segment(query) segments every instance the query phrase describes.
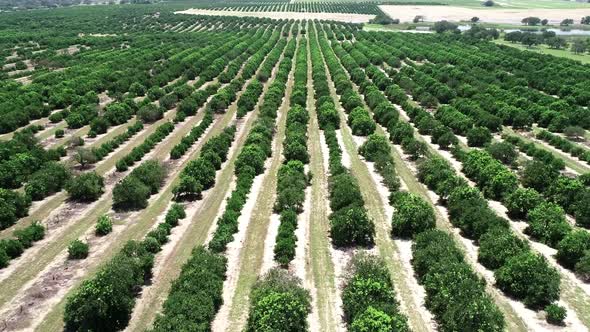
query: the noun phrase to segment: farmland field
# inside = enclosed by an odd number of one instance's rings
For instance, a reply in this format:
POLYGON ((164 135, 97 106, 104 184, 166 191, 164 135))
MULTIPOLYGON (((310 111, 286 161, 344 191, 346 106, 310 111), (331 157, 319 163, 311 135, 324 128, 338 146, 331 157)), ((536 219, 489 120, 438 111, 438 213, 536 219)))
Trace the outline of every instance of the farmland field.
MULTIPOLYGON (((512 47, 494 30, 476 24, 462 32, 451 22, 433 22, 431 33, 404 33, 385 17, 387 10, 404 6, 373 2, 275 1, 123 1, 116 5, 57 1, 26 1, 21 8, 6 0, 0 19, 0 331, 340 331, 363 332, 410 331, 590 331, 590 71, 587 49, 569 57, 550 48, 512 47)), ((459 10, 430 1, 425 7, 460 15, 459 10)), ((589 10, 564 6, 578 21, 589 10)))

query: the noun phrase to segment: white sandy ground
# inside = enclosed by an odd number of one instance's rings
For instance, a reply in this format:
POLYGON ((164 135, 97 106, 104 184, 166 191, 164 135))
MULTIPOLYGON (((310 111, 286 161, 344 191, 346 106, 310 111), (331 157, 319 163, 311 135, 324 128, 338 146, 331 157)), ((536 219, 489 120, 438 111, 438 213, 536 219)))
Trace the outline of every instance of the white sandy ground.
POLYGON ((251 17, 267 18, 279 20, 280 19, 307 20, 328 20, 352 23, 366 23, 375 17, 375 15, 340 13, 318 13, 296 12, 250 12, 231 10, 220 10, 198 9, 186 9, 188 10, 174 12, 177 14, 201 15, 222 16, 251 17))
POLYGON ((310 258, 313 254, 310 250, 310 242, 311 202, 311 184, 305 189, 305 199, 303 207, 304 211, 298 218, 298 225, 295 234, 297 238, 295 252, 295 256, 289 268, 292 273, 303 281, 304 288, 309 290, 312 298, 312 310, 308 317, 309 331, 319 331, 321 327, 319 321, 319 313, 316 305, 317 297, 317 292, 310 266, 309 270, 306 268, 311 265, 310 258))
POLYGON ((525 17, 538 17, 542 19, 548 19, 550 24, 559 24, 563 19, 570 18, 578 19, 581 17, 590 15, 590 8, 570 9, 489 9, 483 8, 479 9, 454 6, 428 6, 406 5, 380 5, 381 10, 393 19, 400 19, 401 22, 412 22, 415 16, 420 15, 424 16, 424 21, 433 22, 444 20, 457 22, 458 21, 467 21, 474 17, 480 17, 480 22, 493 23, 521 24, 521 20, 525 17))
POLYGON ((278 231, 280 224, 280 216, 274 212, 270 217, 270 221, 268 225, 267 230, 266 236, 264 240, 264 249, 261 267, 259 274, 263 275, 267 272, 273 268, 278 266, 277 262, 274 259, 274 250, 276 243, 276 239, 278 231))
MULTIPOLYGON (((306 273, 306 266, 308 262, 306 262, 306 253, 309 253, 309 225, 311 217, 311 184, 305 188, 305 198, 303 206, 303 213, 298 215, 297 227, 295 230, 296 242, 295 255, 289 269, 299 278, 304 281, 305 285, 304 285, 307 289, 311 289, 311 284, 312 282, 308 277, 306 273)), ((307 175, 309 169, 309 165, 305 164, 305 171, 307 175)))
MULTIPOLYGON (((478 248, 472 241, 461 236, 460 230, 451 225, 448 219, 448 213, 447 209, 439 204, 435 204, 435 207, 438 211, 440 215, 444 217, 444 223, 450 224, 454 238, 460 241, 466 256, 466 260, 475 270, 480 275, 485 279, 488 285, 488 292, 492 292, 499 295, 502 299, 508 303, 517 315, 527 324, 527 328, 531 331, 589 331, 577 316, 574 310, 561 301, 558 303, 566 307, 568 314, 565 327, 559 327, 546 323, 544 314, 536 312, 525 307, 522 303, 507 296, 502 292, 493 286, 495 283, 494 273, 477 262, 478 248)), ((417 176, 418 171, 416 165, 405 156, 399 146, 394 145, 395 150, 403 157, 405 164, 409 167, 413 174, 417 176)), ((427 189, 429 197, 432 202, 439 202, 439 196, 432 191, 427 189)), ((490 207, 495 209, 500 205, 504 210, 504 215, 499 215, 505 217, 505 208, 498 202, 490 201, 490 207), (493 203, 497 203, 495 207, 493 203)), ((521 229, 525 228, 527 223, 521 223, 525 225, 521 229)), ((411 256, 411 247, 409 254, 411 256)))
MULTIPOLYGON (((342 250, 336 249, 331 244, 329 250, 334 268, 335 286, 334 305, 336 318, 335 319, 337 326, 337 331, 346 331, 346 324, 344 320, 344 315, 342 297, 342 288, 341 286, 344 281, 344 271, 352 255, 342 250)), ((321 130, 319 134, 320 138, 320 144, 322 155, 324 161, 323 165, 327 174, 329 173, 329 149, 325 139, 324 132, 321 130)), ((329 197, 325 198, 328 216, 331 212, 329 204, 329 197)))
MULTIPOLYGON (((134 223, 129 221, 141 214, 141 210, 126 214, 121 214, 126 221, 122 224, 115 223, 112 233, 104 237, 98 237, 94 235, 94 227, 89 228, 82 237, 88 240, 91 248, 88 259, 78 261, 73 261, 76 265, 66 259, 67 255, 67 248, 55 260, 36 276, 24 285, 19 292, 19 295, 3 306, 0 316, 5 316, 7 312, 12 312, 13 317, 23 319, 15 313, 22 307, 24 299, 29 295, 39 291, 33 287, 44 285, 50 276, 62 280, 58 291, 50 297, 44 296, 29 304, 27 308, 28 317, 35 317, 30 324, 33 328, 40 324, 45 316, 54 305, 58 303, 69 290, 85 273, 88 266, 95 262, 96 258, 100 257, 102 252, 107 249, 111 239, 134 223), (71 273, 70 267, 75 268, 75 274, 71 273)), ((164 161, 176 165, 184 163, 201 144, 196 144, 181 158, 171 162, 168 155, 164 161)), ((68 228, 65 224, 60 227, 59 231, 52 232, 51 235, 41 240, 48 243, 68 228)), ((104 187, 106 192, 110 192, 118 181, 107 181, 108 185, 104 187)), ((22 257, 26 254, 31 257, 35 253, 31 249, 42 250, 41 246, 37 245, 25 252, 22 257)), ((122 178, 141 163, 137 163, 127 171, 117 174, 117 178, 122 178)), ((158 149, 154 149, 144 156, 145 160, 150 160, 158 149)), ((85 208, 80 214, 84 214, 97 204, 100 199, 85 208)), ((151 205, 160 195, 156 194, 151 196, 148 201, 151 205)), ((160 190, 161 194, 172 184, 171 180, 160 190)), ((108 179, 116 173, 113 169, 104 177, 108 179)), ((0 272, 10 269, 14 272, 13 264, 0 272)), ((203 135, 207 135, 212 126, 209 126, 203 135)), ((172 178, 174 174, 168 174, 168 178, 172 178)), ((175 124, 179 126, 187 122, 175 124)), ((109 214, 113 214, 112 209, 109 214)))
POLYGON ((336 136, 340 147, 342 151, 342 155, 341 157, 343 166, 350 169, 351 165, 351 162, 350 157, 346 151, 344 147, 344 143, 341 130, 336 130, 336 136))

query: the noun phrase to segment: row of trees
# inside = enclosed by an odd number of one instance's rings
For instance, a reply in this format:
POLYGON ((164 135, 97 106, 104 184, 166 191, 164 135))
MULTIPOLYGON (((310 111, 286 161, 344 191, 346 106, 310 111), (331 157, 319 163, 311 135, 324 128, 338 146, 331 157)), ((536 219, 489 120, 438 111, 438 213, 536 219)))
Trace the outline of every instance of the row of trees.
POLYGON ((576 157, 590 165, 590 150, 584 148, 579 145, 572 142, 566 138, 560 136, 552 133, 546 130, 540 130, 536 135, 537 138, 542 140, 559 149, 576 157))
POLYGON ((305 173, 304 165, 309 162, 309 155, 307 147, 307 127, 309 120, 309 114, 305 108, 307 104, 307 38, 301 37, 295 58, 294 77, 294 85, 290 100, 291 107, 287 114, 287 121, 283 151, 284 160, 278 171, 277 180, 277 195, 274 208, 275 212, 280 214, 280 223, 274 247, 274 259, 285 268, 294 257, 297 238, 295 232, 297 225, 297 215, 302 212, 305 199, 305 190, 308 185, 308 177, 305 173))
POLYGON ((119 173, 125 171, 136 162, 139 161, 149 152, 160 142, 172 132, 176 128, 172 122, 166 122, 161 125, 151 134, 139 145, 135 147, 126 155, 120 159, 116 163, 116 169, 119 173))
POLYGON ((164 167, 161 163, 155 160, 149 160, 144 162, 118 183, 115 186, 113 190, 113 208, 116 210, 136 210, 146 208, 148 204, 148 200, 150 196, 158 192, 164 181, 166 174, 164 167))
POLYGON ((216 172, 227 159, 227 155, 234 139, 236 130, 234 126, 226 127, 223 132, 205 143, 202 148, 199 155, 196 159, 190 161, 180 174, 180 182, 172 189, 176 199, 193 199, 201 197, 201 192, 214 186, 216 178, 216 172))
POLYGON ((64 320, 66 329, 72 331, 93 330, 91 331, 121 330, 125 328, 130 320, 136 297, 142 286, 151 280, 154 256, 167 241, 172 228, 176 227, 180 219, 184 219, 186 215, 182 205, 173 204, 166 214, 165 220, 158 224, 156 228, 149 232, 142 241, 129 241, 125 243, 120 251, 98 271, 96 275, 86 280, 67 298, 64 313, 64 320))
MULTIPOLYGON (((571 228, 565 220, 565 216, 562 210, 554 203, 542 203, 542 200, 521 200, 522 195, 511 194, 513 190, 517 187, 518 182, 515 176, 508 170, 498 163, 493 162, 489 156, 482 157, 487 153, 481 151, 481 155, 472 154, 472 165, 475 169, 479 169, 477 176, 483 176, 482 183, 487 183, 485 179, 489 179, 489 183, 486 186, 489 192, 494 193, 499 199, 504 198, 504 204, 510 207, 516 211, 527 211, 531 210, 526 217, 529 224, 527 232, 538 239, 555 247, 560 240, 570 233, 571 228), (529 203, 528 207, 522 206, 525 202, 529 203)), ((555 191, 558 199, 573 196, 563 196, 573 192, 565 189, 581 186, 572 186, 564 183, 555 186, 555 191)), ((538 170, 534 171, 531 169, 527 172, 528 178, 537 179, 555 179, 558 177, 549 175, 538 170), (534 174, 544 174, 539 177, 534 176, 534 174)), ((539 263, 539 259, 531 259, 530 264, 534 263, 541 267, 545 266, 547 263, 539 263)), ((552 272, 543 272, 548 270, 543 268, 537 273, 542 273, 557 274, 552 272)), ((553 283, 551 287, 556 288, 555 278, 549 278, 553 283)), ((457 151, 456 155, 461 157, 464 154, 457 151)), ((531 300, 524 298, 530 305, 531 300)), ((582 252, 585 247, 585 243, 581 248, 582 252)), ((581 270, 578 273, 583 274, 581 270)), ((522 292, 519 296, 523 296, 522 292)))
POLYGON ((32 224, 24 228, 14 231, 13 237, 0 240, 0 269, 8 266, 10 260, 17 258, 28 248, 32 246, 34 242, 38 241, 44 238, 45 234, 45 227, 38 222, 33 222, 32 224))
MULTIPOLYGON (((500 273, 496 272, 497 285, 505 291, 524 301, 527 305, 537 308, 542 308, 559 297, 559 275, 556 270, 549 268, 544 258, 526 250, 522 256, 503 261, 493 266, 487 263, 491 258, 512 256, 514 253, 512 249, 506 249, 507 255, 499 254, 506 248, 494 241, 504 234, 507 239, 516 238, 507 226, 508 222, 499 218, 488 208, 485 200, 475 192, 467 195, 470 190, 465 181, 455 175, 450 165, 443 160, 430 157, 420 165, 419 179, 436 191, 448 205, 452 223, 461 228, 464 235, 480 240, 480 260, 489 268, 497 268, 502 265, 504 269, 500 273), (549 299, 537 295, 536 287, 546 289, 550 295, 549 299), (516 263, 521 259, 526 261, 525 268, 516 263), (535 271, 533 277, 526 275, 528 269, 535 271), (533 286, 527 287, 532 277, 536 281, 533 286), (498 232, 493 235, 485 235, 490 231, 498 232), (461 191, 464 186, 465 192, 461 191)), ((426 116, 425 113, 413 111, 407 112, 413 122, 418 124, 416 115, 426 116)), ((457 156, 465 155, 458 149, 453 149, 453 153, 457 156)), ((398 94, 393 98, 406 99, 398 94)), ((401 102, 403 108, 411 105, 401 102)), ((435 250, 440 250, 438 245, 435 250)))
POLYGON ((285 57, 281 63, 275 80, 264 97, 263 103, 260 108, 260 114, 249 133, 244 146, 240 152, 236 161, 235 172, 237 176, 236 187, 228 199, 224 214, 217 221, 217 228, 209 245, 209 250, 199 247, 194 251, 190 260, 183 268, 180 276, 174 283, 170 294, 164 305, 163 315, 158 317, 154 325, 154 331, 162 331, 196 329, 209 329, 218 309, 222 303, 223 282, 226 277, 226 259, 219 253, 223 252, 237 230, 237 220, 245 203, 253 183, 254 177, 264 171, 264 161, 270 153, 272 138, 274 134, 274 122, 276 118, 276 113, 284 94, 286 82, 291 66, 291 58, 295 51, 293 43, 289 43, 285 48, 285 57), (261 163, 256 158, 262 158, 261 163))
MULTIPOLYGON (((332 213, 329 217, 330 221, 330 233, 333 245, 338 247, 357 246, 369 246, 374 243, 375 227, 373 222, 368 216, 357 180, 342 164, 342 153, 333 123, 339 124, 340 118, 330 92, 326 71, 322 58, 325 58, 327 64, 332 67, 332 77, 336 77, 334 70, 339 66, 337 58, 333 57, 329 58, 327 54, 322 55, 322 51, 329 51, 323 48, 321 52, 314 24, 310 38, 311 46, 312 73, 315 96, 318 113, 318 121, 323 128, 325 138, 329 151, 329 194, 330 206, 332 213)), ((343 72, 339 72, 338 77, 346 76, 343 72)))

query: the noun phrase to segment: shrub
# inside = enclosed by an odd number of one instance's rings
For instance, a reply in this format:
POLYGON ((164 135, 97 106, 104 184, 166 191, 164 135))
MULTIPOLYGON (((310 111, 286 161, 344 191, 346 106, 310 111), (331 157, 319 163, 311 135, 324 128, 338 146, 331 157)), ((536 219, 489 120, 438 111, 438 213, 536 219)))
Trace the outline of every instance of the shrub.
POLYGON ((540 194, 535 190, 531 188, 519 188, 514 191, 506 196, 504 200, 504 204, 508 210, 508 215, 514 218, 518 218, 523 219, 526 217, 527 213, 536 207, 542 202, 542 198, 540 194))
POLYGON ((550 304, 545 307, 546 315, 547 313, 546 319, 548 323, 555 325, 564 325, 564 321, 567 316, 567 313, 565 308, 556 304, 550 304))
POLYGON ((527 243, 522 240, 512 233, 509 229, 501 228, 496 228, 489 231, 482 236, 479 241, 478 261, 487 268, 495 270, 503 266, 509 258, 513 257, 522 253, 529 249, 527 243))
POLYGON ((245 332, 266 331, 303 332, 308 330, 307 317, 311 309, 311 298, 309 292, 301 286, 301 281, 295 277, 291 276, 285 271, 281 269, 272 269, 255 284, 251 294, 249 315, 245 332))
POLYGON ((89 172, 83 173, 71 179, 66 185, 66 189, 71 199, 78 201, 86 201, 88 202, 97 200, 104 192, 104 178, 93 171, 89 172))
POLYGON ((545 202, 540 204, 529 212, 527 218, 528 226, 525 230, 525 232, 534 238, 552 247, 554 247, 573 229, 565 219, 565 214, 562 208, 554 203, 545 202))
POLYGON ((140 108, 140 109, 137 114, 139 118, 142 122, 146 123, 150 123, 158 120, 162 118, 163 117, 163 113, 162 109, 157 106, 153 104, 149 104, 140 108))
POLYGON ((491 132, 488 128, 482 127, 474 127, 467 132, 468 145, 474 147, 481 147, 491 142, 492 138, 491 132))
POLYGON ((83 259, 87 257, 89 252, 89 247, 87 243, 85 243, 78 239, 71 241, 68 247, 68 255, 69 259, 83 259))
POLYGON ((583 257, 585 252, 590 249, 590 233, 585 230, 574 230, 566 235, 558 244, 556 258, 561 264, 570 269, 574 268, 578 261, 583 257))
POLYGON ((365 209, 361 206, 350 206, 333 213, 330 217, 330 234, 332 239, 332 243, 336 246, 342 247, 353 246, 371 246, 374 242, 375 229, 373 221, 369 218, 365 209))
POLYGON ((407 193, 401 193, 395 196, 393 204, 395 211, 392 220, 392 234, 398 236, 406 238, 411 237, 416 234, 435 227, 436 220, 432 206, 418 196, 407 193))
POLYGON ((505 141, 501 142, 492 143, 485 148, 493 158, 498 160, 504 164, 509 165, 513 165, 517 159, 518 153, 515 148, 513 144, 508 142, 505 141))
POLYGON ((522 300, 525 305, 535 309, 539 309, 559 299, 560 286, 560 275, 557 270, 549 266, 545 258, 528 251, 512 257, 507 260, 506 264, 495 271, 496 284, 502 290, 508 294, 522 300))
POLYGON ((146 207, 148 203, 147 200, 150 195, 150 188, 143 183, 142 181, 135 177, 128 176, 116 185, 113 191, 113 207, 118 210, 125 210, 142 209, 146 207))
POLYGON ((60 138, 64 137, 64 135, 65 133, 63 129, 57 129, 55 132, 55 138, 60 138))
POLYGON ((135 302, 137 287, 143 284, 149 275, 153 264, 153 255, 147 252, 143 246, 134 241, 128 241, 122 250, 100 269, 94 277, 83 282, 66 301, 64 316, 65 329, 69 331, 89 330, 98 331, 111 331, 124 329, 129 321, 135 302))
POLYGON ((360 148, 359 146, 359 152, 366 160, 371 162, 376 161, 378 156, 383 155, 389 155, 390 151, 390 148, 386 137, 381 135, 375 134, 371 134, 365 142, 360 148))
POLYGON ((360 252, 353 257, 350 264, 347 268, 347 278, 342 295, 343 307, 347 323, 358 328, 367 323, 367 311, 376 310, 369 316, 381 316, 379 320, 386 320, 390 325, 394 323, 400 327, 400 331, 407 331, 408 329, 406 318, 400 314, 395 292, 390 276, 389 272, 384 261, 376 256, 360 252))
POLYGON ((14 235, 21 244, 22 244, 23 248, 27 248, 31 247, 33 243, 40 240, 44 238, 45 234, 45 227, 37 221, 36 221, 26 228, 15 230, 14 235))
POLYGON ((100 236, 103 236, 109 234, 112 230, 112 221, 111 219, 108 215, 104 214, 106 215, 101 215, 98 219, 95 228, 95 233, 100 236))

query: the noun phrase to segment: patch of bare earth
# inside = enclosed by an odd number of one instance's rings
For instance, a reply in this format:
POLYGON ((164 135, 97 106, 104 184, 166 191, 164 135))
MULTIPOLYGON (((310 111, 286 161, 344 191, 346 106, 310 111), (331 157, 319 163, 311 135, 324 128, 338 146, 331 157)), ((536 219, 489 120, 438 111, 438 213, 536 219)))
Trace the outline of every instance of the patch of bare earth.
POLYGON ((187 9, 187 10, 175 12, 175 14, 203 15, 220 16, 250 17, 267 18, 279 20, 283 19, 306 20, 325 20, 355 23, 367 23, 376 16, 375 15, 340 13, 319 13, 297 12, 263 12, 247 11, 225 10, 193 9, 187 9))
POLYGON ((456 22, 461 21, 466 21, 473 17, 479 17, 480 22, 491 23, 520 24, 523 18, 532 16, 548 19, 550 24, 558 24, 564 19, 574 17, 581 17, 590 15, 590 9, 536 9, 531 8, 525 9, 489 9, 483 8, 479 9, 454 6, 428 6, 406 5, 380 5, 379 8, 389 16, 398 19, 402 22, 412 22, 415 17, 419 15, 423 16, 425 21, 434 22, 444 20, 456 22))

